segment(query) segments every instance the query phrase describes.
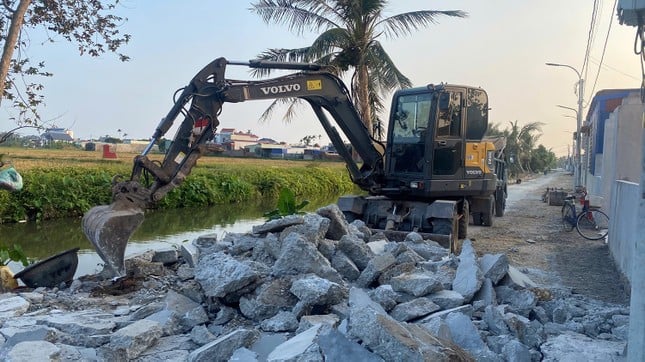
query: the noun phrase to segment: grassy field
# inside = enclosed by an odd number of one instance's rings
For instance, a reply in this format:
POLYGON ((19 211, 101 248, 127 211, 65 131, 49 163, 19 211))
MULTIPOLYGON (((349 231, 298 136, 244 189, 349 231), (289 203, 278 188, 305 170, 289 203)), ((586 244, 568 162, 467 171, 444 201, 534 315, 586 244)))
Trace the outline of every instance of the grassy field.
MULTIPOLYGON (((120 152, 117 159, 102 159, 102 152, 71 149, 32 149, 0 147, 3 161, 12 164, 23 177, 24 189, 16 193, 0 192, 0 223, 24 220, 42 220, 81 216, 92 206, 111 203, 111 181, 113 176, 122 175, 127 178, 132 170, 133 160, 137 154, 120 152)), ((263 200, 275 200, 282 189, 289 189, 301 200, 357 192, 348 175, 343 162, 281 160, 203 156, 190 175, 180 186, 166 195, 156 206, 161 209, 172 209, 186 207, 195 207, 263 200)), ((163 154, 150 154, 152 160, 163 160, 163 154)))
MULTIPOLYGON (((0 154, 5 162, 10 162, 20 173, 35 168, 49 168, 79 166, 100 166, 131 167, 133 158, 139 153, 130 153, 118 152, 118 159, 103 159, 101 151, 87 151, 75 149, 39 149, 8 147, 0 147, 0 154)), ((334 169, 345 169, 345 164, 341 162, 269 159, 249 158, 238 158, 218 156, 204 156, 198 162, 197 167, 218 165, 225 166, 282 168, 301 167, 309 165, 334 169)), ((155 160, 162 160, 164 155, 157 153, 150 153, 149 158, 155 160)))

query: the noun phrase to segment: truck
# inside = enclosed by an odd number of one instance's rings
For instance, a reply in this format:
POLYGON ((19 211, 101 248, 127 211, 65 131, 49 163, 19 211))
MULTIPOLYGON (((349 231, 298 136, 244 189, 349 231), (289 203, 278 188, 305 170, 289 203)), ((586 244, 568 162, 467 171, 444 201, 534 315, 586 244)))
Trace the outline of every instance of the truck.
POLYGON ((482 88, 441 83, 399 90, 393 94, 385 142, 374 139, 364 124, 343 81, 323 66, 316 64, 254 60, 240 62, 217 58, 198 72, 176 97, 174 105, 157 126, 147 147, 134 159, 132 172, 128 179, 114 179, 112 189, 112 204, 93 207, 83 217, 82 225, 84 232, 101 257, 117 276, 125 274, 123 255, 128 240, 143 220, 145 210, 151 208, 170 191, 182 183, 205 151, 219 124, 218 118, 224 104, 277 98, 299 98, 309 104, 339 155, 346 163, 350 178, 365 193, 340 197, 337 204, 348 221, 361 220, 370 228, 395 236, 413 231, 446 244, 454 253, 459 251, 459 240, 466 238, 470 218, 477 225, 492 226, 495 215, 502 216, 505 208, 506 191, 503 147, 499 140, 484 138, 488 124, 488 95, 482 88), (225 78, 226 67, 231 65, 296 71, 286 75, 262 80, 237 80, 225 78), (147 157, 153 147, 170 129, 180 116, 184 117, 161 164, 147 157), (345 145, 346 140, 351 146, 351 152, 345 145))

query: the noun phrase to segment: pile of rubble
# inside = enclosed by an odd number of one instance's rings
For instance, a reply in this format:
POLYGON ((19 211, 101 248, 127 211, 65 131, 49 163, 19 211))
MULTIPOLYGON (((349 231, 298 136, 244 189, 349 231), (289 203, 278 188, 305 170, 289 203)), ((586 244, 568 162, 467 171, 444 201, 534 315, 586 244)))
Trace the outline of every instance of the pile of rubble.
POLYGON ((620 360, 625 351, 629 309, 583 298, 563 289, 538 288, 526 275, 509 265, 505 254, 477 256, 467 239, 458 258, 435 242, 410 232, 403 242, 390 242, 381 234, 374 234, 358 220, 349 225, 334 204, 310 214, 285 217, 253 228, 249 234, 228 234, 219 241, 215 236, 204 236, 177 249, 149 253, 127 260, 128 277, 114 282, 87 276, 60 288, 25 291, 0 295, 0 360, 23 361, 31 360, 236 361, 421 361, 466 360, 491 361, 620 360))

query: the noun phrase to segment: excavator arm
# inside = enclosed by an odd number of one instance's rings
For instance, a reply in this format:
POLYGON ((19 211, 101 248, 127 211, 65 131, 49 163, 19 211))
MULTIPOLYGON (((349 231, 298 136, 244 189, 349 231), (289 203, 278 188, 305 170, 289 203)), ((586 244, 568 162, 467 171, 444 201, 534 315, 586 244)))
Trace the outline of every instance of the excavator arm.
POLYGON ((303 63, 285 63, 256 60, 248 62, 231 62, 219 57, 199 71, 177 97, 173 106, 154 131, 149 144, 139 156, 135 157, 130 179, 115 182, 112 189, 113 201, 111 205, 97 206, 86 213, 82 222, 84 232, 106 264, 106 269, 112 271, 112 275, 121 276, 125 275, 124 259, 125 247, 130 237, 142 222, 144 210, 152 207, 168 193, 183 182, 205 150, 207 141, 212 138, 220 122, 218 118, 224 103, 236 103, 254 100, 286 98, 301 98, 310 105, 335 148, 346 163, 353 182, 366 191, 375 192, 383 185, 384 167, 382 155, 360 117, 343 82, 336 76, 323 70, 320 65, 303 63), (243 65, 253 68, 265 68, 296 70, 299 72, 271 79, 252 81, 225 79, 226 65, 243 65), (181 116, 183 119, 161 164, 151 160, 147 156, 155 144, 163 138, 181 116), (327 113, 332 117, 361 160, 360 165, 345 146, 342 136, 328 118, 327 113), (141 181, 143 176, 151 176, 151 183, 141 181))
POLYGON ((382 155, 374 145, 371 136, 361 120, 351 100, 348 90, 340 79, 333 74, 323 71, 319 65, 302 63, 282 63, 262 61, 240 62, 229 62, 223 58, 218 58, 202 69, 183 90, 172 108, 156 128, 149 145, 140 156, 135 158, 131 179, 115 189, 115 199, 128 198, 144 207, 148 207, 158 201, 168 192, 179 185, 190 172, 197 160, 204 153, 204 145, 213 135, 219 123, 218 117, 224 103, 236 103, 254 100, 300 97, 310 105, 335 148, 346 163, 352 180, 362 188, 368 191, 378 188, 383 175, 382 155), (225 69, 228 64, 249 66, 253 68, 293 69, 301 72, 267 80, 245 81, 225 79, 225 69), (184 118, 161 165, 152 162, 146 155, 155 143, 163 137, 182 114, 184 118), (332 117, 363 162, 360 166, 346 148, 339 132, 328 119, 327 114, 332 117), (138 185, 143 169, 153 175, 154 182, 149 189, 138 185))

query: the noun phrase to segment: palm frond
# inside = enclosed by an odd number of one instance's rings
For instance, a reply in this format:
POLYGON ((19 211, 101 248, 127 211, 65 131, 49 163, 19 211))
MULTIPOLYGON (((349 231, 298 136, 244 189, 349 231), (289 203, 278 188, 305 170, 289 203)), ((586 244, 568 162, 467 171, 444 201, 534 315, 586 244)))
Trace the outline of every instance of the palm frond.
POLYGON ((332 14, 332 9, 327 6, 324 1, 304 0, 260 0, 250 6, 249 10, 259 15, 265 23, 286 25, 289 29, 299 35, 307 31, 316 31, 323 29, 335 27, 339 27, 337 24, 325 15, 332 14))
MULTIPOLYGON (((279 48, 274 48, 266 50, 258 55, 255 59, 282 62, 302 62, 307 58, 306 54, 309 52, 309 46, 304 48, 289 49, 279 48)), ((251 76, 258 78, 269 76, 273 70, 269 68, 255 68, 251 70, 251 76)))
POLYGON ((389 91, 400 88, 408 88, 412 86, 411 80, 401 73, 396 66, 385 50, 378 41, 373 41, 370 46, 367 56, 367 62, 372 71, 372 75, 377 76, 379 81, 378 83, 384 90, 389 91))
POLYGON ((408 12, 395 15, 378 21, 376 25, 384 27, 386 37, 390 39, 408 35, 417 30, 428 27, 430 25, 438 23, 437 17, 443 16, 464 18, 468 16, 466 12, 459 10, 450 10, 446 11, 432 10, 422 10, 418 11, 408 12))

